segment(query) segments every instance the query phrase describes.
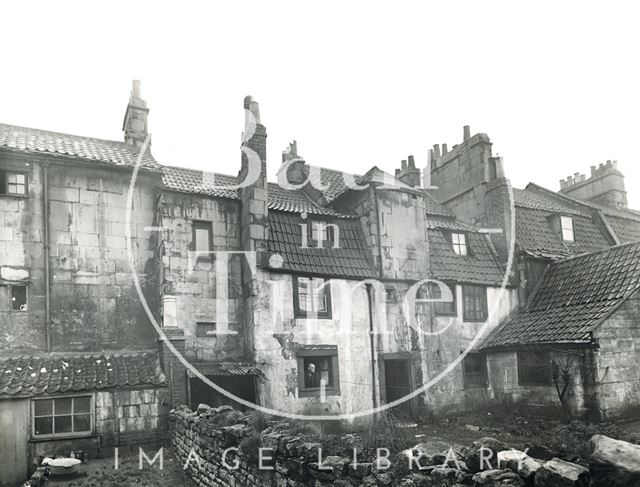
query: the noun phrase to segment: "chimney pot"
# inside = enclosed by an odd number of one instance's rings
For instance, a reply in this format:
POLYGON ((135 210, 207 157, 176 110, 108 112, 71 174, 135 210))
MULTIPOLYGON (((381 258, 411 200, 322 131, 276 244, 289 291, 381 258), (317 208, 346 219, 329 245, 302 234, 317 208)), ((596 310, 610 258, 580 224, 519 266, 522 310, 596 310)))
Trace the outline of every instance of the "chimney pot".
POLYGON ((463 128, 463 141, 467 141, 470 137, 470 127, 469 125, 465 125, 463 128))
POLYGON ((415 162, 414 157, 413 155, 409 155, 408 158, 408 166, 410 169, 414 169, 415 167, 415 162))
POLYGON ((434 144, 433 148, 433 152, 435 159, 438 159, 440 156, 440 148, 439 144, 434 144))
POLYGON ((580 178, 580 174, 581 173, 578 172, 574 173, 574 178, 575 182, 579 182, 580 178))
POLYGON ((563 189, 566 187, 566 183, 564 179, 562 179, 558 182, 560 183, 560 188, 563 189))
POLYGON ((447 144, 445 143, 443 143, 442 146, 442 154, 443 156, 447 154, 448 152, 447 144))
POLYGON ((401 163, 401 168, 402 170, 406 170, 407 168, 407 162, 406 160, 402 160, 401 163))
POLYGON ((591 177, 595 176, 596 172, 596 166, 594 165, 592 166, 590 166, 591 173, 591 177))

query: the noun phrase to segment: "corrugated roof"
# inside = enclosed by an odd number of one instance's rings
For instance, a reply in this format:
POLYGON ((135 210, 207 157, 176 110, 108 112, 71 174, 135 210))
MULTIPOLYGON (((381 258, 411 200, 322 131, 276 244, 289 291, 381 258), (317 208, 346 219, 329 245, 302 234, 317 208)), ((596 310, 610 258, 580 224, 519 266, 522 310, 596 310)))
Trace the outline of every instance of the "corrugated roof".
POLYGON ((510 318, 489 336, 483 347, 488 348, 522 345, 566 343, 589 343, 591 339, 591 332, 622 302, 640 288, 640 241, 613 247, 606 250, 574 257, 551 264, 544 275, 541 282, 525 310, 510 318))
MULTIPOLYGON (((139 153, 138 148, 119 141, 113 141, 16 126, 0 123, 0 149, 32 152, 84 159, 119 166, 134 167, 139 153)), ((160 166, 153 157, 148 149, 143 157, 141 165, 146 169, 159 170, 160 166)))
POLYGON ((150 387, 164 385, 166 380, 161 368, 158 353, 152 352, 142 352, 138 353, 122 353, 89 355, 53 354, 38 356, 24 356, 0 359, 0 396, 31 396, 69 392, 75 392, 127 387, 150 387))

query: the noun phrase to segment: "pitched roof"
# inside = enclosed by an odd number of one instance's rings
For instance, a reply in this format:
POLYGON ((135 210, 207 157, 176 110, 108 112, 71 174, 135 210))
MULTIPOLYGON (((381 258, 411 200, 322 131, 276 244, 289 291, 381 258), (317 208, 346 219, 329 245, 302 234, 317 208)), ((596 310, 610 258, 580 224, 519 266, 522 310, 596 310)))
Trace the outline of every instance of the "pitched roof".
POLYGON ((161 368, 158 354, 153 352, 142 352, 138 353, 123 353, 87 355, 63 354, 51 354, 40 356, 24 356, 0 359, 0 396, 13 396, 17 397, 108 389, 108 388, 137 387, 152 387, 166 384, 166 380, 161 368))
POLYGON ((269 268, 277 271, 325 276, 340 276, 358 278, 372 278, 376 276, 376 270, 365 244, 365 239, 359 221, 355 219, 326 220, 339 226, 339 248, 302 248, 301 223, 311 224, 312 220, 303 220, 299 215, 278 211, 273 211, 268 214, 269 233, 268 251, 271 256, 269 263, 269 268), (279 259, 272 257, 278 253, 283 259, 281 266, 277 266, 279 259))
POLYGON ((489 348, 523 345, 569 343, 590 343, 591 333, 605 319, 627 298, 640 288, 640 241, 612 247, 602 251, 587 254, 559 261, 550 265, 525 310, 508 319, 489 336, 482 348, 489 348))
POLYGON ((293 190, 285 189, 274 183, 268 183, 268 195, 269 209, 274 210, 297 213, 305 213, 331 216, 342 217, 346 215, 332 208, 318 205, 302 190, 293 190))
MULTIPOLYGON (((113 141, 16 126, 0 123, 0 149, 12 150, 55 155, 94 161, 117 166, 130 167, 135 166, 139 153, 138 148, 119 141, 113 141)), ((147 169, 159 170, 160 166, 154 159, 149 150, 143 156, 141 166, 147 169)))
POLYGON ((233 188, 237 185, 237 177, 199 170, 189 169, 179 167, 163 166, 163 183, 167 189, 179 192, 234 199, 238 199, 238 190, 233 188))

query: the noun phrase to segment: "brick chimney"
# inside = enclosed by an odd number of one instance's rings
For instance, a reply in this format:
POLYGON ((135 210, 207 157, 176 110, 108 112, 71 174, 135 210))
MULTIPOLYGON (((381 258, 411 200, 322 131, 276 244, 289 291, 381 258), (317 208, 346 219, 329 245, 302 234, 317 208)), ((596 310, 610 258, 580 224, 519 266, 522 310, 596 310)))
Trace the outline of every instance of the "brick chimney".
POLYGON ((592 165, 589 179, 584 174, 576 173, 560 181, 560 193, 579 199, 587 201, 592 201, 616 208, 627 208, 627 198, 624 183, 624 176, 617 168, 617 161, 608 160, 605 165, 601 163, 598 167, 592 165))
POLYGON ((421 178, 420 169, 415 167, 415 161, 413 155, 409 155, 407 160, 403 160, 401 163, 401 168, 395 170, 395 177, 404 183, 412 187, 419 188, 421 185, 421 178))
POLYGON ((133 80, 132 85, 132 89, 128 105, 126 110, 123 124, 124 138, 127 144, 138 147, 142 146, 148 134, 148 128, 147 121, 149 110, 146 101, 141 98, 141 82, 138 80, 133 80))
POLYGON ((282 180, 293 185, 299 185, 304 183, 307 179, 307 175, 304 170, 305 161, 297 154, 297 141, 294 140, 282 153, 282 165, 278 171, 278 176, 279 180, 285 177, 281 172, 286 170, 286 180, 282 180))

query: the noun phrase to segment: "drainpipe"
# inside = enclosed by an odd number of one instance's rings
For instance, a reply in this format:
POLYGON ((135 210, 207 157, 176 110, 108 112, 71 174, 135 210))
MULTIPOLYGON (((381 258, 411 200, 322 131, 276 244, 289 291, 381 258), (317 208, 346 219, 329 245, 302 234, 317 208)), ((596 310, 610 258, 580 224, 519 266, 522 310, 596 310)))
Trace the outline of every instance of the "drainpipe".
POLYGON ((373 304, 374 302, 373 289, 371 284, 367 282, 366 287, 368 301, 369 319, 369 335, 370 341, 371 363, 371 372, 372 394, 372 400, 374 408, 378 408, 378 404, 376 392, 376 365, 377 363, 375 353, 375 346, 374 342, 375 338, 374 319, 374 308, 373 304))
POLYGON ((42 167, 43 185, 43 216, 44 238, 44 265, 45 287, 45 324, 46 346, 46 351, 51 353, 51 334, 50 325, 51 317, 50 294, 50 261, 49 220, 49 198, 48 175, 48 164, 43 163, 42 167))
POLYGON ((375 186, 372 183, 371 189, 374 201, 376 215, 377 225, 378 249, 378 255, 379 259, 378 266, 379 277, 383 279, 383 254, 381 241, 382 233, 381 234, 382 222, 381 215, 379 209, 379 203, 377 194, 375 186))

